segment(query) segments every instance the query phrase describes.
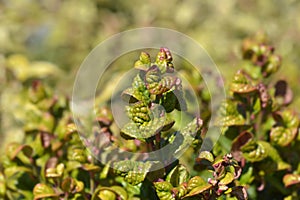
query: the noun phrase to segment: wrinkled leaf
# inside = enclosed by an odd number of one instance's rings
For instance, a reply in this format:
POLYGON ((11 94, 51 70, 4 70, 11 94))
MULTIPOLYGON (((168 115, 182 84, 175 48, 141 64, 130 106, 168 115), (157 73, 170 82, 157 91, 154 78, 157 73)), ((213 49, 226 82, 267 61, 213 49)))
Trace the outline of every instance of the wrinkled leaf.
POLYGON ((154 182, 154 186, 156 190, 157 196, 160 198, 158 199, 169 200, 175 200, 175 198, 172 193, 171 191, 173 187, 171 183, 164 181, 162 182, 154 182))
POLYGON ((149 162, 142 162, 127 160, 123 161, 121 161, 114 163, 114 168, 116 173, 121 176, 124 177, 124 180, 133 185, 136 185, 142 182, 145 178, 151 167, 151 163, 149 162))
POLYGON ((230 89, 232 92, 242 94, 250 93, 256 91, 256 87, 253 85, 252 84, 248 78, 241 72, 243 71, 238 71, 235 75, 232 82, 231 81, 230 89))
POLYGON ((234 126, 245 125, 245 120, 243 116, 238 112, 237 107, 234 102, 228 100, 224 102, 223 102, 220 108, 219 113, 218 120, 217 118, 216 124, 219 126, 226 126, 224 127, 230 126, 234 126))

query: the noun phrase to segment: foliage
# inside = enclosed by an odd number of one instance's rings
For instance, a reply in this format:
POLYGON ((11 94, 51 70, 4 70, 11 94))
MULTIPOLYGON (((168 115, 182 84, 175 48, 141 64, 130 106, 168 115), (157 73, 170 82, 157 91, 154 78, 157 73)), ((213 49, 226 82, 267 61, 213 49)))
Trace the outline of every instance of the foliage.
MULTIPOLYGON (((24 96, 26 102, 24 108, 26 119, 23 129, 26 135, 23 143, 10 143, 1 159, 0 170, 0 198, 7 199, 89 199, 116 200, 159 199, 163 200, 214 199, 265 199, 275 195, 279 198, 298 199, 300 178, 299 151, 299 118, 296 112, 287 107, 292 103, 292 92, 285 80, 274 81, 270 78, 278 71, 281 64, 281 58, 275 54, 275 50, 261 36, 245 40, 242 46, 242 54, 246 64, 234 76, 230 86, 229 97, 222 103, 216 125, 222 130, 222 135, 212 151, 198 151, 208 127, 209 106, 205 107, 200 117, 196 117, 182 127, 176 126, 181 120, 175 117, 177 112, 185 113, 188 105, 181 79, 176 73, 171 52, 166 48, 161 48, 153 63, 149 54, 143 51, 134 65, 137 73, 133 80, 131 87, 123 91, 121 97, 129 105, 125 108, 130 121, 118 131, 114 127, 115 123, 109 109, 105 107, 98 108, 96 122, 100 125, 100 129, 95 129, 97 148, 93 150, 94 158, 85 147, 90 141, 82 141, 71 116, 68 97, 54 95, 50 89, 39 81, 34 81, 24 96), (178 144, 177 149, 171 149, 171 155, 163 155, 154 160, 127 158, 120 161, 112 160, 106 164, 101 163, 96 159, 110 142, 124 150, 135 152, 146 152, 158 150, 170 144, 178 144), (187 149, 193 169, 176 157, 176 153, 187 149), (170 164, 163 156, 173 156, 175 162, 170 164)), ((204 94, 206 89, 198 88, 202 105, 209 105, 209 99, 204 94)))

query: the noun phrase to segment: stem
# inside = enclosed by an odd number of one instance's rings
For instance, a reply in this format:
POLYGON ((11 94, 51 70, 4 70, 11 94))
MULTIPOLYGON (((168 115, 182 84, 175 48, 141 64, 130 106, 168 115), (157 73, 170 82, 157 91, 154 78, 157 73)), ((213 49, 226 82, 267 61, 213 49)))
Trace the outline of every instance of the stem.
POLYGON ((94 178, 94 173, 93 172, 89 172, 90 180, 90 191, 92 195, 94 192, 95 187, 94 178))
POLYGON ((263 135, 264 136, 262 132, 263 131, 260 131, 262 121, 263 117, 263 111, 261 111, 260 113, 259 111, 258 117, 257 117, 255 125, 257 126, 255 126, 255 130, 257 137, 257 139, 263 139, 263 135))
POLYGON ((159 131, 159 133, 155 135, 155 150, 156 150, 160 149, 161 145, 160 147, 161 143, 161 134, 159 131))

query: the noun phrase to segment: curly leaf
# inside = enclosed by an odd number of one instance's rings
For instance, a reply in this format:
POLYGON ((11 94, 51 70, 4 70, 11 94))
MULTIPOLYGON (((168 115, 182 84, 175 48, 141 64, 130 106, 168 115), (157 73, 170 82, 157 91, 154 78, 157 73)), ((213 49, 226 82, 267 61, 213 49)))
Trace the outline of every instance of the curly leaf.
POLYGON ((245 125, 245 120, 243 116, 238 112, 237 107, 232 101, 228 100, 224 102, 223 102, 221 106, 219 111, 219 115, 216 123, 217 123, 218 126, 226 126, 224 127, 230 126, 234 126, 245 125))
POLYGON ((210 162, 210 163, 214 162, 214 157, 211 152, 207 151, 201 151, 199 155, 196 160, 198 161, 196 162, 201 162, 202 160, 206 160, 210 162))
POLYGON ((296 174, 286 174, 283 178, 283 182, 286 188, 287 187, 288 187, 292 185, 299 184, 300 182, 300 175, 296 174))
POLYGON ((186 168, 182 165, 178 165, 174 168, 173 168, 171 172, 170 171, 166 178, 166 181, 170 183, 175 187, 176 187, 183 183, 188 181, 190 177, 190 176, 186 168))
POLYGON ((225 176, 220 180, 218 184, 221 185, 226 185, 230 183, 234 180, 234 174, 231 172, 226 172, 225 176))
POLYGON ((126 200, 128 199, 128 195, 127 193, 122 187, 118 186, 107 187, 103 187, 99 186, 95 191, 92 197, 92 200, 114 200, 118 199, 122 200, 126 200))
MULTIPOLYGON (((190 146, 195 139, 195 138, 200 132, 203 125, 203 121, 199 118, 195 118, 186 126, 182 129, 181 129, 180 133, 183 137, 183 141, 179 141, 180 142, 179 147, 175 150, 174 155, 181 152, 182 150, 190 146)), ((171 143, 172 143, 177 141, 175 137, 175 140, 171 141, 171 143)))
POLYGON ((108 189, 110 188, 101 188, 93 194, 92 199, 93 200, 117 200, 117 195, 112 191, 108 189))
POLYGON ((157 53, 156 62, 154 62, 158 65, 162 73, 168 72, 172 72, 174 71, 174 67, 172 63, 172 56, 170 50, 166 48, 160 48, 160 50, 158 54, 157 53))
POLYGON ((149 138, 154 136, 155 135, 159 132, 168 130, 174 125, 175 121, 167 118, 162 117, 160 118, 154 118, 153 120, 146 124, 138 127, 135 123, 131 122, 132 123, 128 123, 122 128, 121 133, 122 137, 126 139, 138 139, 144 141, 149 138))
POLYGON ((145 178, 151 167, 151 163, 149 162, 142 162, 127 160, 123 161, 121 161, 114 163, 115 172, 119 175, 125 178, 124 179, 124 180, 133 185, 136 185, 144 181, 145 178))
POLYGON ((141 101, 140 101, 128 106, 127 107, 127 112, 129 117, 132 121, 138 125, 143 125, 143 124, 148 122, 151 120, 150 115, 151 114, 148 105, 141 101))
POLYGON ((277 55, 273 55, 269 56, 267 63, 262 67, 262 73, 264 77, 267 77, 275 73, 279 70, 281 63, 281 57, 277 55))
POLYGON ((232 141, 231 153, 232 151, 233 156, 237 161, 241 161, 242 160, 242 156, 241 147, 248 143, 248 142, 254 138, 253 134, 247 131, 245 131, 241 133, 232 141))
POLYGON ((141 99, 142 98, 139 93, 134 93, 134 90, 131 88, 130 88, 126 89, 126 90, 122 92, 121 97, 123 100, 123 101, 127 102, 131 104, 131 103, 135 103, 139 101, 139 99, 141 99))
POLYGON ((86 162, 87 158, 86 151, 85 149, 77 148, 75 148, 71 146, 70 148, 69 146, 68 153, 68 160, 72 161, 76 161, 82 163, 86 162))
POLYGON ((251 162, 253 162, 264 161, 260 163, 261 168, 266 170, 273 171, 288 169, 292 166, 284 162, 277 151, 272 145, 267 142, 263 141, 251 141, 245 145, 241 148, 244 157, 251 162))
POLYGON ((84 183, 81 181, 79 181, 70 177, 69 177, 65 179, 64 179, 61 184, 61 187, 64 192, 75 193, 82 192, 84 188, 84 183))
POLYGON ((172 191, 171 191, 173 187, 171 183, 164 181, 162 182, 154 182, 154 186, 156 190, 157 196, 158 196, 160 200, 175 200, 175 198, 172 193, 172 191))
POLYGON ((61 177, 63 174, 65 167, 63 163, 61 163, 57 165, 56 168, 47 168, 45 173, 45 177, 50 178, 54 178, 61 177))
POLYGON ((274 142, 274 143, 284 147, 285 146, 289 145, 295 138, 297 134, 298 130, 297 128, 286 128, 279 126, 280 127, 275 127, 271 129, 270 136, 271 141, 274 142))
POLYGON ((33 190, 34 198, 36 200, 46 198, 55 198, 55 196, 58 200, 58 194, 56 194, 53 188, 45 184, 40 183, 36 185, 33 190))
POLYGON ((251 162, 257 162, 262 160, 268 157, 270 148, 270 144, 266 143, 268 142, 260 141, 255 142, 253 141, 248 142, 248 143, 241 147, 242 152, 244 157, 251 162))
POLYGON ((188 183, 188 187, 187 187, 189 192, 188 193, 185 197, 184 195, 184 199, 186 198, 195 196, 200 194, 204 192, 205 191, 210 190, 208 189, 212 188, 212 185, 203 180, 201 177, 197 176, 194 176, 188 183))
POLYGON ((250 80, 248 80, 246 76, 241 72, 243 71, 238 71, 235 75, 233 81, 231 82, 230 89, 232 92, 242 94, 250 93, 256 91, 256 87, 251 84, 250 80))
POLYGON ((271 141, 281 146, 286 146, 290 144, 295 138, 298 132, 299 120, 299 118, 292 111, 286 110, 285 111, 277 113, 273 113, 275 114, 273 115, 276 120, 278 124, 278 126, 272 128, 270 133, 270 137, 271 141))
POLYGON ((6 151, 7 156, 12 160, 13 160, 17 157, 24 163, 29 164, 30 162, 29 158, 32 156, 33 152, 33 150, 31 146, 27 145, 23 145, 16 143, 10 143, 7 148, 6 151))

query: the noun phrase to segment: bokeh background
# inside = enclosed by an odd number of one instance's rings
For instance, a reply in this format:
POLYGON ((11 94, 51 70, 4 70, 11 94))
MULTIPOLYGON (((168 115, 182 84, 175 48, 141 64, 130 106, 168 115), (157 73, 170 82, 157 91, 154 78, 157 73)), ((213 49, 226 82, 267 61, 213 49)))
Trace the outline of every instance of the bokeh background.
POLYGON ((77 70, 84 59, 95 46, 114 34, 130 29, 148 26, 155 26, 173 29, 181 32, 191 37, 197 41, 204 47, 220 69, 225 79, 230 79, 241 64, 240 46, 243 39, 258 32, 265 32, 276 49, 277 54, 281 55, 283 59, 283 65, 277 74, 279 78, 287 79, 294 91, 295 108, 300 104, 299 96, 300 90, 299 86, 300 46, 300 1, 292 0, 283 1, 279 0, 262 1, 230 0, 219 1, 215 0, 205 1, 190 0, 162 1, 151 0, 147 1, 133 0, 129 1, 119 0, 17 0, 0 0, 0 123, 0 143, 2 149, 7 141, 22 139, 22 128, 24 121, 24 106, 22 102, 22 90, 28 86, 33 79, 41 79, 61 94, 71 95, 73 84, 77 70))

